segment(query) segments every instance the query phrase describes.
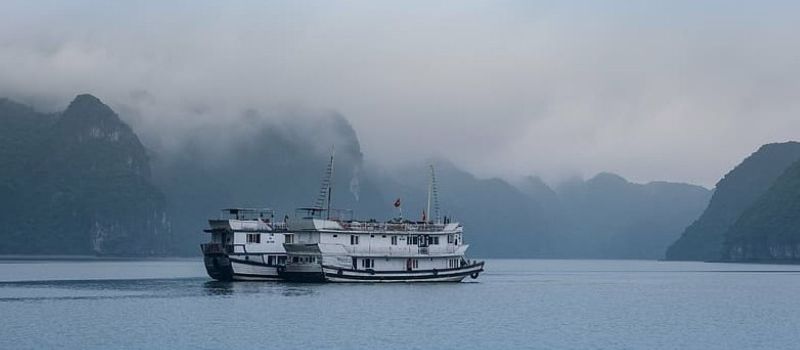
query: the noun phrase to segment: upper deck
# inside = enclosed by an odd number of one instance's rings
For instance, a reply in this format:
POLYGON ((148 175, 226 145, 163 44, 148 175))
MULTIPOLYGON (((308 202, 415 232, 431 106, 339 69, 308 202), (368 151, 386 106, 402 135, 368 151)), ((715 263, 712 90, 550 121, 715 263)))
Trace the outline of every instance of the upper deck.
POLYGON ((267 232, 285 232, 287 229, 285 222, 278 222, 274 221, 274 210, 267 208, 227 208, 221 210, 219 218, 215 219, 209 219, 209 223, 210 229, 205 230, 206 232, 221 231, 267 232))
POLYGON ((458 222, 436 223, 395 219, 385 222, 380 222, 375 220, 363 221, 353 220, 352 211, 317 209, 319 208, 299 208, 294 217, 287 222, 287 229, 293 231, 322 231, 341 232, 353 234, 361 233, 411 234, 423 233, 428 234, 445 234, 458 233, 464 230, 458 222))

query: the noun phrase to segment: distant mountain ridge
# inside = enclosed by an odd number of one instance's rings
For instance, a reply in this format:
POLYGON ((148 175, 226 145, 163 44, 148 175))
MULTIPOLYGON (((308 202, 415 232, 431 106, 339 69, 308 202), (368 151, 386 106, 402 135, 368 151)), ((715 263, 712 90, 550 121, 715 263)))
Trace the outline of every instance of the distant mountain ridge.
POLYGON ((652 182, 645 184, 630 183, 619 175, 608 173, 601 173, 586 181, 573 181, 565 183, 556 189, 564 213, 561 246, 554 249, 559 257, 656 259, 661 258, 665 250, 679 235, 683 228, 697 218, 706 205, 711 194, 709 190, 699 186, 678 183, 652 182))
MULTIPOLYGON (((266 119, 251 111, 238 120, 222 124, 194 124, 180 140, 178 149, 147 151, 133 131, 110 108, 91 95, 79 95, 63 113, 45 114, 6 100, 0 100, 0 119, 7 128, 0 130, 0 161, 10 170, 0 177, 0 206, 6 211, 0 219, 6 229, 0 229, 0 237, 16 243, 3 246, 3 253, 142 255, 198 255, 198 244, 207 238, 202 230, 222 206, 269 206, 277 210, 279 216, 290 215, 295 207, 309 205, 314 200, 332 145, 336 153, 333 200, 336 207, 355 209, 356 217, 386 219, 398 214, 391 203, 401 197, 406 218, 420 219, 425 202, 429 172, 427 165, 413 165, 390 171, 377 171, 366 165, 356 132, 345 118, 334 113, 307 118, 280 120, 266 119), (45 216, 25 214, 45 212, 45 216)), ((636 185, 615 174, 602 173, 588 180, 574 180, 553 189, 537 177, 529 177, 513 185, 499 178, 481 179, 444 160, 433 160, 439 181, 441 214, 464 223, 472 257, 619 258, 660 258, 667 244, 677 238, 682 229, 697 217, 706 204, 711 192, 699 186, 658 182, 636 185)))
MULTIPOLYGON (((573 180, 553 189, 536 177, 528 177, 514 186, 500 179, 479 179, 445 161, 434 159, 441 190, 442 205, 446 214, 463 223, 471 246, 470 251, 480 256, 508 257, 660 259, 668 245, 678 238, 682 229, 697 218, 707 203, 711 192, 703 187, 677 183, 655 182, 644 184, 634 184, 615 174, 601 173, 588 180, 573 180)), ((413 213, 421 212, 426 186, 426 173, 424 165, 409 167, 381 182, 381 188, 409 199, 413 213)))

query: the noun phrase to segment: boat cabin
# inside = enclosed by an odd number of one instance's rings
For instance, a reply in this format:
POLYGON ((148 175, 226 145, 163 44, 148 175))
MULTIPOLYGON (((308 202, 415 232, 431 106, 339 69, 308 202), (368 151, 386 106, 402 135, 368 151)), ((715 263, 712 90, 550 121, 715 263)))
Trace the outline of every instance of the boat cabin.
POLYGON ((283 244, 292 242, 291 235, 286 229, 286 222, 276 222, 274 210, 266 208, 227 208, 221 210, 219 218, 209 220, 210 228, 204 231, 211 234, 211 241, 202 249, 217 249, 228 254, 240 254, 277 252, 284 253, 283 244))

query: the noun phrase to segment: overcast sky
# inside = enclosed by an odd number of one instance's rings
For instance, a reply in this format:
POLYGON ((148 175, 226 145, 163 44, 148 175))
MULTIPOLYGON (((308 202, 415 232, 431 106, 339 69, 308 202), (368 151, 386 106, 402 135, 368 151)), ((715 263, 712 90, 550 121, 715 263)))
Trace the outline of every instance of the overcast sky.
POLYGON ((141 127, 183 124, 209 118, 230 118, 249 108, 269 111, 290 108, 337 111, 347 117, 358 132, 367 160, 385 166, 441 155, 482 176, 513 177, 536 173, 551 181, 568 176, 590 176, 600 171, 616 172, 634 181, 670 180, 711 186, 727 171, 763 143, 800 139, 800 6, 790 1, 557 1, 526 1, 331 1, 239 2, 233 5, 219 1, 4 1, 0 15, 0 95, 34 103, 41 108, 62 109, 76 93, 91 92, 113 106, 128 106, 139 112, 141 127))

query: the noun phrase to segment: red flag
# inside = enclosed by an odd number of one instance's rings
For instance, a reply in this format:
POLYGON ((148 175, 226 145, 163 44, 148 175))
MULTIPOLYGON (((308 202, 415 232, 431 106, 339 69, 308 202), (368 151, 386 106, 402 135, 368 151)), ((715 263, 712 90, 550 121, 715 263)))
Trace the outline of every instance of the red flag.
POLYGON ((399 197, 394 203, 394 207, 400 207, 401 203, 401 201, 399 197))

